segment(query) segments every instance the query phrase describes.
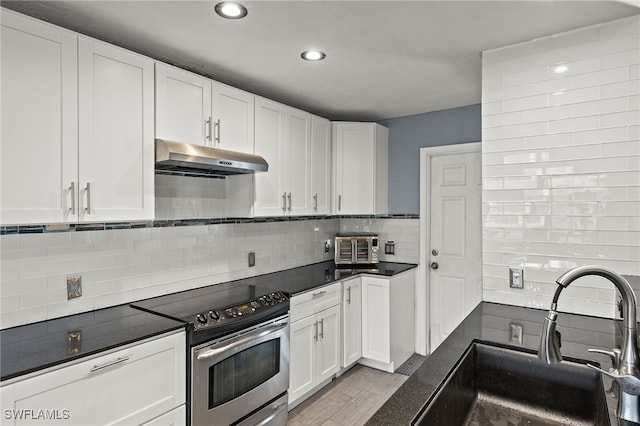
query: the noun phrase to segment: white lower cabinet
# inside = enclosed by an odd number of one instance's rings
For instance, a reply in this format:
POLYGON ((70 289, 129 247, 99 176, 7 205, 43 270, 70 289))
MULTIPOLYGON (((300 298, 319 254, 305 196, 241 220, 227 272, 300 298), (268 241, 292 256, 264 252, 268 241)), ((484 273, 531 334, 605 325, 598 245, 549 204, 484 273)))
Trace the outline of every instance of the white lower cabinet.
POLYGON ((362 333, 362 310, 361 287, 361 277, 357 277, 343 282, 342 315, 342 367, 346 368, 357 362, 362 357, 362 347, 361 343, 362 333))
POLYGON ((414 320, 415 269, 390 278, 362 276, 362 357, 358 363, 385 371, 393 372, 414 353, 414 320))
POLYGON ((39 425, 46 424, 86 426, 91 425, 182 425, 186 420, 186 352, 185 332, 180 332, 130 345, 49 371, 42 374, 13 382, 0 388, 3 412, 3 425, 39 425))
POLYGON ((321 387, 328 383, 340 368, 340 357, 339 353, 340 343, 340 282, 312 292, 291 298, 290 364, 289 409, 301 402, 321 387))

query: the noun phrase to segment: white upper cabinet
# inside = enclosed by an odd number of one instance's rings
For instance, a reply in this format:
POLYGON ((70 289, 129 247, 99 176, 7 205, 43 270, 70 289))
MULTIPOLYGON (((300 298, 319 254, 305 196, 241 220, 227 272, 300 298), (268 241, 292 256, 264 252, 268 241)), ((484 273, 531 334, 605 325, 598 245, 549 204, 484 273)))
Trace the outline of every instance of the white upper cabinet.
POLYGON ((67 31, 49 24, 3 10, 2 15, 2 125, 1 161, 2 165, 2 224, 13 224, 152 219, 154 214, 153 185, 153 62, 147 58, 67 31))
POLYGON ((212 145, 213 131, 211 94, 212 82, 207 78, 156 61, 155 66, 156 104, 156 138, 176 141, 200 145, 212 145))
POLYGON ((0 171, 1 175, 0 200, 0 220, 2 224, 42 223, 77 221, 77 208, 71 208, 75 197, 70 188, 77 186, 77 38, 74 33, 25 17, 3 9, 1 15, 1 120, 0 171))
POLYGON ((311 214, 316 215, 326 215, 331 213, 330 205, 331 163, 331 121, 317 116, 312 116, 311 153, 311 164, 310 168, 311 174, 311 214))
POLYGON ((334 161, 335 166, 334 203, 334 213, 340 215, 365 214, 386 214, 388 210, 388 129, 375 123, 333 122, 334 161))
POLYGON ((79 37, 79 185, 80 193, 79 212, 81 221, 134 220, 154 219, 154 109, 153 60, 126 50, 88 38, 79 37))
POLYGON ((156 92, 156 138, 165 139, 248 153, 254 153, 254 95, 250 93, 219 83, 199 75, 166 64, 155 62, 156 92))
POLYGON ((286 128, 283 171, 285 178, 285 191, 287 195, 287 213, 291 215, 307 215, 311 213, 312 202, 310 193, 311 189, 310 159, 311 141, 311 114, 294 108, 286 107, 286 128))
POLYGON ((213 146, 217 148, 248 153, 254 153, 254 95, 250 93, 219 83, 213 81, 212 103, 212 116, 213 146))
POLYGON ((260 97, 256 97, 255 104, 255 151, 264 158, 270 166, 268 172, 255 174, 254 216, 278 216, 286 213, 286 198, 284 186, 283 159, 285 125, 285 105, 260 97))
POLYGON ((305 215, 311 213, 312 199, 310 194, 311 188, 310 163, 311 141, 311 114, 262 98, 256 97, 255 112, 255 145, 256 153, 264 157, 269 165, 269 172, 255 174, 255 193, 254 212, 255 216, 305 215))

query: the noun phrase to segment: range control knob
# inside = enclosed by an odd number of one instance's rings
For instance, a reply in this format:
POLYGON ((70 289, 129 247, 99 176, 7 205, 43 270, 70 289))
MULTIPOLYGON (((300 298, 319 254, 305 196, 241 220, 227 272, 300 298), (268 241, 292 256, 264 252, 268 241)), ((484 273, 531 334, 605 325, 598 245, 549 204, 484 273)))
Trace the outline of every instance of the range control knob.
POLYGON ((280 294, 277 291, 276 293, 272 293, 272 297, 277 301, 279 301, 281 298, 280 294))
POLYGON ((250 304, 250 305, 254 310, 259 307, 260 307, 260 304, 255 301, 252 301, 250 304))
POLYGON ((236 314, 233 308, 230 308, 226 310, 226 314, 230 317, 235 317, 236 315, 236 314))
POLYGON ((213 320, 219 320, 219 315, 217 311, 210 311, 209 313, 209 317, 213 320))
POLYGON ((196 317, 197 322, 201 324, 206 324, 208 320, 207 321, 207 317, 203 314, 198 314, 196 317))
POLYGON ((268 294, 263 296, 263 300, 268 304, 271 304, 272 303, 272 299, 270 295, 269 296, 268 294))

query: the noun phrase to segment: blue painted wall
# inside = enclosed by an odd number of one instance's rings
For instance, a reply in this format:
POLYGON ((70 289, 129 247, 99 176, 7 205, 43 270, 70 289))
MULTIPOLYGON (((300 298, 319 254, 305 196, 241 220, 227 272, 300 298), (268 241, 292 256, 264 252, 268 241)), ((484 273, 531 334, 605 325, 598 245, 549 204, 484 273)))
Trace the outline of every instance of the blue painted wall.
POLYGON ((481 141, 481 104, 476 104, 468 106, 416 115, 380 120, 380 124, 389 128, 389 212, 393 214, 419 214, 419 181, 420 161, 419 148, 481 141))

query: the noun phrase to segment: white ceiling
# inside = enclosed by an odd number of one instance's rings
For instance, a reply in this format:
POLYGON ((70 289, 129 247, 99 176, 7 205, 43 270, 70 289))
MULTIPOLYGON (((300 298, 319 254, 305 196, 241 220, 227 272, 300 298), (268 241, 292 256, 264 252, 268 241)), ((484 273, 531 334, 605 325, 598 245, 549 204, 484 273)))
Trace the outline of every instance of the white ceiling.
POLYGON ((536 38, 636 14, 640 8, 619 1, 243 1, 249 12, 243 20, 224 20, 212 12, 216 1, 44 1, 1 1, 4 6, 182 67, 254 93, 336 120, 375 120, 415 114, 479 103, 481 87, 481 61, 480 52, 536 38), (298 55, 309 48, 319 48, 327 53, 326 60, 316 63, 303 62, 298 55))

